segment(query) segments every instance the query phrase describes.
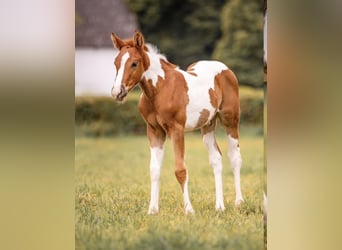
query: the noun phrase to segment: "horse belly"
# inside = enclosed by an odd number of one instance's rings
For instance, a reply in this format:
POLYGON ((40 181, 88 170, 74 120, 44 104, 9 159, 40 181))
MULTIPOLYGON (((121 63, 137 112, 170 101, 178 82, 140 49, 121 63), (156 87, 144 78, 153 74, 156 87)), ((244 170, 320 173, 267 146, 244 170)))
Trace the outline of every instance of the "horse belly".
POLYGON ((186 131, 190 131, 201 128, 202 127, 208 124, 213 118, 215 114, 215 110, 203 109, 201 111, 197 111, 191 112, 191 113, 187 111, 187 117, 186 121, 185 128, 186 131))

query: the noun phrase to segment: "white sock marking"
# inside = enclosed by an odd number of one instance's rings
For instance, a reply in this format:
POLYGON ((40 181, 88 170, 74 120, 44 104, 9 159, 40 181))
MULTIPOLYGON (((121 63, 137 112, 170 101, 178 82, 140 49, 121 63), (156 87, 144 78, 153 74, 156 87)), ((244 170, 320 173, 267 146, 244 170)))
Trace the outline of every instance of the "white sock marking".
POLYGON ((228 141, 229 145, 228 156, 229 157, 234 176, 234 183, 236 192, 236 196, 235 205, 239 205, 243 200, 240 183, 240 171, 242 163, 242 157, 241 159, 240 149, 238 145, 238 140, 228 135, 228 141))
POLYGON ((208 133, 203 136, 203 140, 208 150, 209 154, 209 160, 210 164, 213 169, 213 171, 215 179, 216 201, 216 207, 215 205, 216 210, 221 210, 221 211, 225 210, 225 208, 223 198, 222 176, 222 158, 216 146, 216 142, 215 138, 214 131, 208 133))
POLYGON ((186 174, 186 179, 184 185, 183 199, 184 201, 184 208, 185 214, 194 214, 194 211, 191 204, 188 191, 188 171, 186 174))
POLYGON ((151 189, 151 198, 149 207, 148 214, 153 214, 158 213, 159 209, 159 196, 160 176, 161 170, 163 157, 164 153, 164 147, 161 148, 157 147, 151 147, 150 150, 151 155, 150 164, 151 189))

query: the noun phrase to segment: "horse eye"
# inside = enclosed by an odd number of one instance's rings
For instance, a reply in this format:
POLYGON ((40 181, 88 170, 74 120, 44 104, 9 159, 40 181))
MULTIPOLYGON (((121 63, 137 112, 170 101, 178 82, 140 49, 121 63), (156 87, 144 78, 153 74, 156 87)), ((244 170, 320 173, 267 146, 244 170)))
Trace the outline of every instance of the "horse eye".
POLYGON ((138 62, 133 62, 131 66, 132 68, 136 68, 138 64, 138 62))

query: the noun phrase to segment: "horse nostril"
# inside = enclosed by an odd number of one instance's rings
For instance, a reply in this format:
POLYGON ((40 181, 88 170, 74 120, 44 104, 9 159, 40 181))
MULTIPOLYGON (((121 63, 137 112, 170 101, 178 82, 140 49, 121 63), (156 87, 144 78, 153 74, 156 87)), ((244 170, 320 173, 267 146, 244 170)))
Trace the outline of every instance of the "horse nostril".
POLYGON ((120 101, 122 101, 127 94, 127 92, 124 86, 121 86, 120 88, 120 92, 116 95, 116 99, 120 101))
POLYGON ((120 88, 120 93, 121 93, 125 92, 125 88, 122 84, 120 88))

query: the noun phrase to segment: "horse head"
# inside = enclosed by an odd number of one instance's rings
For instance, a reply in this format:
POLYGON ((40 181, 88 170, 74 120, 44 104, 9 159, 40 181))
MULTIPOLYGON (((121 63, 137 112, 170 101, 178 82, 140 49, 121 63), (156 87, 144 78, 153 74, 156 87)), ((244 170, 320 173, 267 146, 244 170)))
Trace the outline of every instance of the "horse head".
POLYGON ((124 101, 125 98, 130 90, 134 88, 141 80, 145 71, 148 67, 149 61, 148 57, 146 53, 147 48, 145 45, 144 38, 141 32, 135 31, 132 40, 123 40, 113 33, 111 34, 111 38, 114 46, 119 52, 114 61, 114 64, 116 68, 116 77, 112 89, 111 93, 114 98, 120 102, 124 101))

